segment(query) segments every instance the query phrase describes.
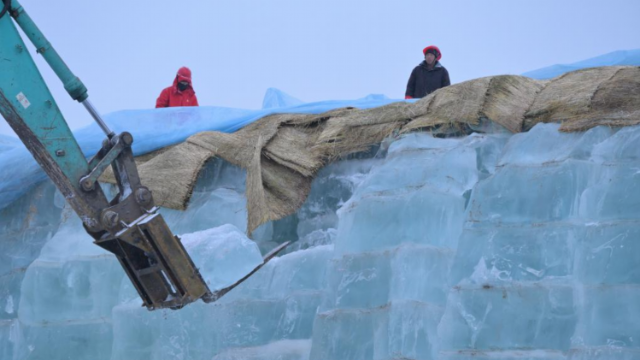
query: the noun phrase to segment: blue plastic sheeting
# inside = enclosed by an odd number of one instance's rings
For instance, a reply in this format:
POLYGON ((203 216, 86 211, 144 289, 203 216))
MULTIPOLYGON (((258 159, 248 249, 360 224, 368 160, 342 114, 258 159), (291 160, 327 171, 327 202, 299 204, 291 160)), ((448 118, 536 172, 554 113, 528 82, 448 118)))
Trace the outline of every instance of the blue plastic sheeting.
POLYGON ((550 79, 568 72, 586 68, 605 66, 621 66, 625 65, 632 66, 640 66, 640 49, 633 50, 622 50, 613 52, 571 64, 559 64, 524 73, 523 76, 525 76, 536 79, 550 79))
MULTIPOLYGON (((362 109, 377 107, 404 100, 394 100, 381 95, 370 95, 362 99, 326 101, 302 104, 295 106, 254 110, 219 107, 193 107, 119 111, 105 115, 104 120, 115 133, 127 131, 133 134, 134 142, 132 147, 135 155, 140 155, 181 142, 193 134, 204 131, 215 131, 231 133, 265 116, 278 113, 319 114, 336 108, 351 107, 362 109)), ((0 146, 0 206, 0 210, 26 193, 35 185, 46 179, 45 174, 24 146, 0 146)), ((93 156, 99 149, 105 136, 96 124, 74 131, 75 136, 86 157, 93 156)), ((295 99, 287 95, 283 99, 295 99)))
POLYGON ((304 102, 298 99, 293 97, 278 89, 274 88, 269 88, 266 92, 263 101, 262 109, 278 108, 295 106, 303 104, 304 102))

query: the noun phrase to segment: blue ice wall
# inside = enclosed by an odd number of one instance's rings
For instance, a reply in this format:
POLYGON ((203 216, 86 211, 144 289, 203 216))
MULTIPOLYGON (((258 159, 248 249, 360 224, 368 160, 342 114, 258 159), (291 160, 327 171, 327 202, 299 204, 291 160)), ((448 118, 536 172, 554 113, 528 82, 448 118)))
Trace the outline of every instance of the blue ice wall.
POLYGON ((591 360, 640 358, 640 265, 640 196, 636 190, 640 175, 640 126, 617 129, 598 127, 583 133, 560 133, 557 124, 539 124, 526 134, 477 134, 455 139, 440 139, 421 132, 388 139, 370 152, 328 165, 314 180, 309 198, 294 216, 262 226, 253 242, 237 230, 246 227, 244 171, 218 160, 208 164, 199 180, 187 212, 163 210, 170 226, 182 232, 185 245, 213 288, 225 285, 254 265, 263 251, 286 239, 297 240, 287 254, 278 258, 216 304, 192 304, 179 311, 146 311, 113 257, 91 244, 76 218, 46 184, 3 211, 1 234, 14 234, 2 243, 4 293, 0 294, 0 359, 65 359, 69 357, 99 359, 246 359, 263 360, 520 359, 591 360))

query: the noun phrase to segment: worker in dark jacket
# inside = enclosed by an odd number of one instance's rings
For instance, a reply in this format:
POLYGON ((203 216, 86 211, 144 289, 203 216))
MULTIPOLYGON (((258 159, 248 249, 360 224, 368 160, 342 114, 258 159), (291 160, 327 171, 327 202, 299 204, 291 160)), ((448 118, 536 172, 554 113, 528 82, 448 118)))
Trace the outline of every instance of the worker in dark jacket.
POLYGON ((192 85, 191 73, 190 69, 186 67, 182 67, 178 71, 172 85, 162 90, 162 91, 156 102, 156 108, 171 107, 198 106, 199 104, 192 85))
POLYGON ((451 85, 448 72, 439 62, 442 56, 438 47, 432 45, 425 48, 423 52, 425 60, 414 68, 409 79, 405 95, 405 99, 422 98, 440 88, 451 85))

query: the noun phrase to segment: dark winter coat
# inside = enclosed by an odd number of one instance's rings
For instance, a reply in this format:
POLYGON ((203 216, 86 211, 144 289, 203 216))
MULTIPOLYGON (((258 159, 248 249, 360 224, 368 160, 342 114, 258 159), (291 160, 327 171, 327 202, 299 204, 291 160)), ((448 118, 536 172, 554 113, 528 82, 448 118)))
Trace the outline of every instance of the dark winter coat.
POLYGON ((171 107, 194 106, 199 106, 198 101, 192 86, 191 75, 191 71, 185 67, 179 68, 179 70, 174 80, 173 85, 163 89, 156 102, 156 108, 171 107), (186 80, 189 84, 185 90, 181 91, 178 87, 178 82, 186 80))
POLYGON ((409 79, 405 95, 405 98, 422 98, 440 88, 451 85, 448 72, 438 61, 432 69, 428 69, 426 61, 424 61, 414 68, 409 79))

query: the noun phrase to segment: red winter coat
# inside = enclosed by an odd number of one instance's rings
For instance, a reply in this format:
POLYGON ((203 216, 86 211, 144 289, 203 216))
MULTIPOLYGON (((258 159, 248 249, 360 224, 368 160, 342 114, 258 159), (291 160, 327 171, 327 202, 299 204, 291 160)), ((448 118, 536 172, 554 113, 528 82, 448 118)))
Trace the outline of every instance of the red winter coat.
POLYGON ((171 107, 194 106, 199 106, 195 92, 192 87, 191 72, 187 67, 181 67, 178 72, 172 86, 165 88, 161 93, 156 102, 156 108, 171 107), (190 84, 184 91, 179 91, 177 84, 181 81, 186 81, 190 84))

